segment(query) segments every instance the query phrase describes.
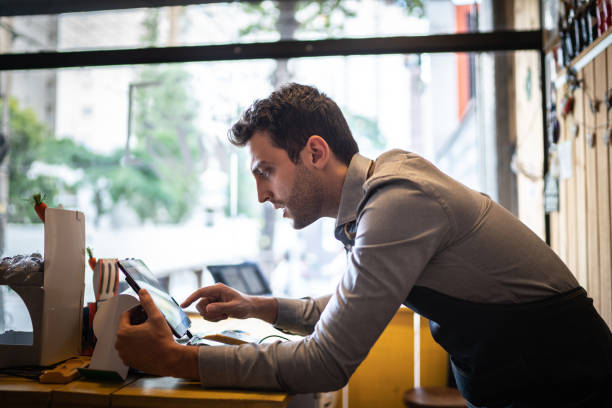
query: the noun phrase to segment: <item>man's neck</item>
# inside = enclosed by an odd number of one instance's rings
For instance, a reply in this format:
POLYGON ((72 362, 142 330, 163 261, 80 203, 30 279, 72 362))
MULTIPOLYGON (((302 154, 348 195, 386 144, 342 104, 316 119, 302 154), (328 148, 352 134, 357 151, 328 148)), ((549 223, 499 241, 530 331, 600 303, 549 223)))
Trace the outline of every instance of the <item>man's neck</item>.
POLYGON ((339 210, 340 203, 344 182, 346 178, 348 168, 346 165, 336 162, 329 170, 325 176, 326 180, 323 184, 325 187, 324 192, 325 200, 323 208, 323 216, 334 218, 336 218, 339 210))

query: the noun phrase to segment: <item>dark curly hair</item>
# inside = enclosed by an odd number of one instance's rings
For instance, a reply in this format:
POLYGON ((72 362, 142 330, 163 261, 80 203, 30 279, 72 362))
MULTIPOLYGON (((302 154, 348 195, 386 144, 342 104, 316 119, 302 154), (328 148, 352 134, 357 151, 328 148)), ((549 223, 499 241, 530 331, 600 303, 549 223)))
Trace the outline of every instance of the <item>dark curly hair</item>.
POLYGON ((232 127, 228 133, 228 137, 231 143, 237 146, 244 146, 250 139, 256 131, 267 131, 271 136, 272 142, 275 146, 286 150, 291 161, 298 164, 300 151, 304 148, 309 137, 313 135, 319 135, 327 142, 336 158, 348 166, 353 155, 358 152, 358 146, 340 109, 333 100, 323 93, 319 92, 315 87, 291 83, 283 86, 275 91, 267 98, 255 101, 232 127))

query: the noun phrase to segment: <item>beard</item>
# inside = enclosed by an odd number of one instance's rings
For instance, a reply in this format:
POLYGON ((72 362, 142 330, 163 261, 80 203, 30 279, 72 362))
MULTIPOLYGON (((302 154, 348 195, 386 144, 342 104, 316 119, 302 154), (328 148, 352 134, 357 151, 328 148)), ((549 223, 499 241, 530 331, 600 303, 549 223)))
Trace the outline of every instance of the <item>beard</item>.
POLYGON ((291 190, 291 194, 286 202, 286 207, 293 220, 293 228, 299 230, 311 224, 321 217, 323 192, 322 185, 316 176, 313 175, 300 161, 296 166, 295 180, 291 190))

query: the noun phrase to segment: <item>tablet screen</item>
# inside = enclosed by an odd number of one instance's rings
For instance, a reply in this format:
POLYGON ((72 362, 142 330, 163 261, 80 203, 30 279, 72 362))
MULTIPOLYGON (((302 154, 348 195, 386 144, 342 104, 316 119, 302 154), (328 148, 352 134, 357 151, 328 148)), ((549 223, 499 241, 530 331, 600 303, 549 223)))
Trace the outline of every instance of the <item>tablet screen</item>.
POLYGON ((116 261, 126 276, 126 280, 137 293, 140 288, 146 289, 151 296, 155 304, 164 316, 173 331, 175 336, 179 338, 183 337, 186 333, 191 323, 188 317, 173 298, 171 297, 144 263, 144 262, 138 259, 126 259, 116 261))

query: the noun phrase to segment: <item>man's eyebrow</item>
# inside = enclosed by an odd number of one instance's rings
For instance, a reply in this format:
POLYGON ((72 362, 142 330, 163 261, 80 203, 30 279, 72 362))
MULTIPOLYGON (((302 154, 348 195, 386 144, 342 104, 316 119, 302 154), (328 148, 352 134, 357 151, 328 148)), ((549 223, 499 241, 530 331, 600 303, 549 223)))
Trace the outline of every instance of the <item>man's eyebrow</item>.
POLYGON ((255 161, 251 166, 251 171, 254 175, 261 167, 268 165, 268 164, 265 160, 261 160, 259 161, 255 161))

